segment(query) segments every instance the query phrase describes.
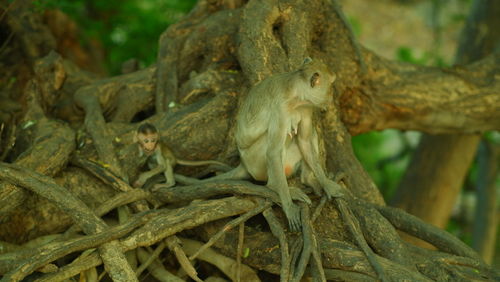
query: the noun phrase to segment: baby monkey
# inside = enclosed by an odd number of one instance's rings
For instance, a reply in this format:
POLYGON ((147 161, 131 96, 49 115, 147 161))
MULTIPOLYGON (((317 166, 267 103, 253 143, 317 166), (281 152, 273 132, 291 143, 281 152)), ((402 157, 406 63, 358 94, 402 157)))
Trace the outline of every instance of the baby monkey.
MULTIPOLYGON (((135 135, 134 140, 139 146, 140 156, 147 156, 147 165, 150 170, 140 174, 138 178, 133 184, 134 187, 142 187, 148 179, 160 173, 163 173, 167 183, 155 187, 170 187, 175 185, 176 181, 176 176, 173 171, 176 164, 191 166, 214 165, 225 171, 230 170, 229 166, 220 162, 211 160, 201 161, 189 161, 176 158, 169 148, 159 140, 159 133, 157 128, 151 123, 144 123, 138 127, 135 135)), ((191 185, 199 180, 192 178, 182 177, 183 181, 189 181, 191 185)))

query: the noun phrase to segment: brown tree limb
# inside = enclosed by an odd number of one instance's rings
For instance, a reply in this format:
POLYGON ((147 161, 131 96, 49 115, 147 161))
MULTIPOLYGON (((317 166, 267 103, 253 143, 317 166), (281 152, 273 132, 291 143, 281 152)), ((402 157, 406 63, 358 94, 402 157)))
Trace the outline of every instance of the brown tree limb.
POLYGON ((245 222, 241 222, 238 227, 239 233, 237 250, 236 265, 236 280, 237 282, 241 282, 241 277, 242 261, 243 252, 244 236, 245 222))
MULTIPOLYGON (((301 247, 300 256, 296 264, 292 265, 292 270, 293 272, 290 281, 297 282, 301 281, 304 275, 306 267, 309 263, 313 250, 314 246, 313 237, 313 231, 310 216, 309 208, 305 203, 300 203, 301 212, 302 230, 302 236, 301 240, 296 240, 302 242, 302 246, 298 246, 301 247)), ((321 273, 323 276, 321 281, 325 281, 324 274, 325 273, 321 273)), ((294 262, 293 258, 291 262, 294 262)), ((321 272, 322 268, 321 266, 320 270, 321 272)))
POLYGON ((149 256, 145 261, 141 262, 142 264, 136 270, 136 276, 139 277, 144 270, 149 267, 149 266, 154 260, 158 259, 158 257, 163 250, 165 249, 166 245, 164 242, 161 242, 156 248, 149 256))
POLYGON ((177 186, 169 188, 162 188, 154 192, 153 195, 159 200, 165 203, 171 203, 187 201, 203 198, 207 198, 219 195, 230 194, 259 196, 273 201, 279 203, 279 199, 276 193, 265 187, 253 184, 246 181, 214 181, 197 185, 181 186, 177 186))
MULTIPOLYGON (((177 276, 171 273, 167 270, 165 268, 160 262, 156 260, 152 260, 148 267, 149 272, 153 277, 159 281, 166 282, 181 282, 184 281, 177 276)), ((145 250, 141 248, 138 248, 137 253, 139 260, 144 264, 149 257, 150 257, 150 253, 145 250)))
POLYGON ((274 214, 273 210, 271 208, 264 210, 263 214, 267 221, 272 234, 278 239, 281 255, 281 265, 279 275, 280 273, 280 281, 284 282, 289 281, 290 273, 290 269, 291 259, 289 251, 289 246, 285 232, 281 224, 277 218, 274 214))
POLYGON ((341 215, 344 222, 347 226, 355 241, 358 246, 363 252, 372 266, 379 279, 384 282, 388 281, 386 276, 382 267, 378 261, 374 253, 368 245, 363 235, 360 227, 359 222, 355 216, 351 212, 347 203, 344 199, 335 199, 335 202, 339 210, 341 215))
POLYGON ((194 260, 200 254, 205 250, 210 247, 227 232, 252 217, 258 214, 271 207, 272 203, 270 202, 260 202, 258 206, 254 209, 237 218, 233 220, 228 223, 205 244, 198 249, 194 254, 190 256, 189 260, 194 260))
MULTIPOLYGON (((40 173, 53 176, 59 172, 67 163, 70 155, 75 148, 74 139, 74 132, 67 126, 61 123, 52 120, 42 119, 37 121, 31 130, 34 131, 35 140, 31 147, 20 156, 15 162, 17 165, 32 169, 40 173), (45 150, 40 150, 41 147, 45 150)), ((5 218, 11 210, 23 203, 26 196, 23 190, 11 184, 5 183, 0 183, 0 218, 5 218)))
POLYGON ((342 110, 342 118, 353 135, 373 130, 382 130, 388 128, 392 128, 404 130, 416 130, 432 134, 445 133, 474 133, 500 129, 500 99, 498 94, 500 90, 500 80, 496 74, 500 71, 500 55, 491 55, 480 61, 467 65, 448 68, 438 68, 413 65, 385 60, 365 50, 364 56, 367 60, 369 79, 359 91, 343 93, 340 98, 340 106, 342 110))
MULTIPOLYGON (((368 275, 372 280, 376 279, 376 275, 363 252, 357 249, 357 247, 351 244, 339 241, 331 240, 325 240, 324 238, 318 237, 320 249, 322 250, 324 268, 333 268, 368 275)), ((266 232, 259 232, 247 226, 246 235, 247 239, 246 244, 251 251, 251 255, 245 260, 248 265, 276 274, 280 274, 280 249, 276 248, 277 242, 273 235, 266 232)), ((414 270, 382 257, 378 257, 384 269, 392 279, 411 279, 411 281, 432 281, 422 274, 414 270)), ((215 245, 222 253, 228 256, 236 255, 234 246, 226 244, 229 242, 236 242, 238 236, 237 231, 228 231, 215 245)), ((223 226, 207 226, 204 231, 211 231, 203 237, 208 239, 223 226)))
MULTIPOLYGON (((81 201, 72 195, 65 189, 55 184, 51 178, 28 170, 15 165, 7 164, 0 164, 0 178, 16 184, 31 190, 41 196, 50 200, 65 212, 72 217, 75 222, 81 226, 85 233, 89 234, 93 234, 107 230, 107 225, 99 218, 81 201)), ((111 241, 99 247, 100 253, 105 261, 105 265, 112 278, 116 281, 137 281, 134 273, 128 264, 122 252, 119 250, 117 241, 111 241)))
POLYGON ((115 150, 112 141, 113 139, 107 130, 100 102, 97 97, 81 89, 75 93, 75 101, 85 112, 85 126, 86 130, 92 137, 93 143, 97 151, 99 158, 115 175, 119 175, 123 179, 125 179, 122 174, 121 166, 115 154, 115 150))
POLYGON ((389 220, 394 227, 411 235, 426 241, 432 244, 439 249, 449 253, 474 259, 481 260, 476 252, 455 237, 445 231, 431 225, 427 224, 420 219, 416 217, 406 213, 401 210, 396 208, 377 206, 376 208, 383 216, 389 220))
MULTIPOLYGON (((95 214, 100 217, 114 209, 118 207, 144 199, 150 196, 150 193, 142 190, 137 189, 129 192, 120 193, 109 199, 98 207, 95 211, 95 214)), ((61 239, 65 239, 69 238, 81 230, 78 225, 74 225, 67 229, 61 239)))
POLYGON ((40 248, 18 251, 22 254, 11 253, 6 256, 0 256, 0 273, 4 274, 3 279, 6 281, 19 281, 34 271, 45 265, 66 255, 75 252, 87 249, 99 247, 100 245, 124 236, 151 218, 152 213, 144 213, 146 214, 137 215, 125 224, 110 228, 106 231, 62 242, 61 241, 42 245, 40 248), (11 259, 12 255, 17 259, 11 259))
MULTIPOLYGON (((44 110, 45 103, 49 103, 56 94, 55 92, 60 88, 65 77, 65 73, 61 66, 61 59, 56 53, 52 53, 38 61, 35 68, 36 76, 28 82, 24 90, 28 101, 28 108, 22 120, 23 125, 18 127, 19 135, 25 138, 32 136, 33 140, 23 140, 29 144, 26 148, 17 148, 17 150, 24 150, 17 158, 15 163, 21 166, 32 169, 40 173, 53 176, 59 172, 65 166, 68 161, 69 156, 73 151, 75 147, 74 140, 74 131, 66 125, 60 122, 48 119, 45 115, 44 110)), ((24 190, 16 187, 10 184, 0 184, 0 218, 6 217, 8 213, 23 202, 26 197, 24 190)), ((25 145, 22 140, 17 140, 17 147, 25 145)))
POLYGON ((190 278, 198 282, 199 282, 203 281, 198 277, 198 274, 191 262, 190 259, 188 259, 186 254, 181 245, 181 241, 177 236, 173 235, 174 236, 167 237, 165 240, 166 244, 170 250, 171 251, 173 252, 182 268, 188 275, 190 278))
MULTIPOLYGON (((233 281, 236 281, 238 275, 236 271, 237 269, 235 260, 220 254, 211 248, 206 249, 200 254, 199 259, 200 259, 215 265, 225 274, 233 281)), ((247 282, 254 281, 258 282, 260 280, 255 271, 251 268, 243 264, 241 266, 242 274, 241 272, 242 281, 247 282)), ((201 247, 202 243, 193 240, 187 239, 182 239, 186 253, 192 255, 195 251, 201 247)))
MULTIPOLYGON (((243 213, 255 208, 256 204, 250 200, 231 197, 218 200, 203 201, 194 203, 189 206, 171 210, 162 210, 147 224, 135 231, 129 236, 121 241, 118 249, 123 252, 134 249, 151 245, 169 236, 171 236, 183 230, 190 229, 205 223, 243 213)), ((59 272, 45 275, 39 281, 56 281, 71 277, 86 269, 97 266, 103 263, 97 252, 83 258, 75 260, 72 264, 62 267, 59 272)))
MULTIPOLYGON (((131 187, 129 184, 109 170, 105 168, 99 164, 94 162, 90 160, 85 159, 79 154, 74 154, 71 160, 72 163, 81 167, 85 169, 98 178, 115 189, 119 191, 126 192, 137 191, 143 191, 140 189, 131 187)), ((132 203, 133 208, 137 211, 145 211, 149 209, 145 201, 138 201, 132 203)), ((123 175, 126 173, 122 173, 123 175)), ((142 193, 138 192, 136 193, 142 193)))

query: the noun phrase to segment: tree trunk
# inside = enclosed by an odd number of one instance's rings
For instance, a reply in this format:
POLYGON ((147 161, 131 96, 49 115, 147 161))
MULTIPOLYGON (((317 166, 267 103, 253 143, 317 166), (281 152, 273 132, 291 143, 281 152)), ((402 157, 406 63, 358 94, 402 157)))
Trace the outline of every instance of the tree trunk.
MULTIPOLYGON (((441 228, 445 228, 472 161, 476 153, 480 139, 480 135, 428 135, 424 134, 414 155, 405 175, 402 179, 392 203, 395 206, 401 208, 431 224, 441 228)), ((500 4, 496 1, 475 1, 467 24, 464 29, 463 36, 457 53, 456 64, 462 64, 469 63, 493 53, 496 45, 500 39, 500 33, 494 28, 500 24, 500 20, 497 15, 500 11, 500 4), (486 28, 486 33, 479 32, 479 28, 486 28)))
MULTIPOLYGON (((150 274, 173 273, 178 263, 169 264, 169 257, 178 262, 190 277, 198 277, 185 254, 193 251, 178 244, 177 235, 206 242, 199 257, 230 277, 235 274, 226 270, 235 258, 235 268, 253 272, 253 277, 298 281, 307 275, 320 282, 328 279, 353 280, 401 280, 422 281, 452 279, 499 279, 499 274, 485 264, 473 250, 449 234, 399 210, 386 207, 379 192, 352 152, 349 134, 388 128, 417 129, 433 133, 468 133, 500 129, 499 90, 500 56, 494 55, 476 63, 458 68, 437 69, 388 61, 365 49, 356 42, 336 2, 323 0, 301 1, 294 0, 208 1, 201 0, 185 18, 168 28, 161 36, 157 63, 145 69, 112 78, 99 79, 86 75, 54 53, 41 58, 32 66, 34 73, 27 84, 25 95, 30 98, 24 120, 17 133, 27 141, 17 143, 9 155, 10 163, 0 163, 1 197, 0 231, 16 229, 16 234, 0 234, 10 251, 0 256, 0 271, 4 280, 20 281, 35 271, 58 271, 40 275, 39 281, 57 281, 102 270, 101 263, 114 281, 134 281, 136 271, 126 262, 124 253, 136 249, 150 274), (129 187, 130 175, 139 169, 135 155, 129 153, 135 148, 133 137, 140 117, 154 109, 158 112, 146 118, 159 128, 162 139, 180 159, 215 159, 235 165, 239 162, 233 133, 238 104, 253 84, 273 74, 296 69, 306 56, 323 61, 339 77, 334 85, 334 100, 315 119, 327 170, 332 175, 344 174, 341 183, 349 191, 345 197, 332 200, 316 196, 296 178, 288 180, 310 194, 312 206, 301 205, 302 232, 289 232, 277 193, 265 186, 246 181, 218 181, 146 191, 129 187), (398 236, 397 229, 432 243, 440 251, 430 251, 407 244, 398 236), (57 235, 53 241, 28 248, 16 245, 52 232, 39 228, 50 224, 57 235), (39 213, 34 221, 27 212, 42 201, 31 192, 51 203, 60 213, 39 213), (117 214, 111 211, 129 204, 134 214, 125 222, 112 226, 117 214), (58 171, 39 169, 49 157, 58 171), (60 144, 71 144, 63 152, 51 150, 60 144), (68 129, 72 134, 51 134, 60 128, 68 129), (49 130, 44 128, 48 121, 58 124, 49 130), (151 256, 151 266, 144 258, 144 254, 151 256), (155 252, 149 247, 156 244, 160 251, 155 252), (162 253, 163 243, 171 247, 162 253), (94 184, 106 193, 97 193, 94 184), (242 231, 232 230, 239 225, 242 231)), ((176 172, 191 176, 208 174, 209 169, 176 168, 176 172)))

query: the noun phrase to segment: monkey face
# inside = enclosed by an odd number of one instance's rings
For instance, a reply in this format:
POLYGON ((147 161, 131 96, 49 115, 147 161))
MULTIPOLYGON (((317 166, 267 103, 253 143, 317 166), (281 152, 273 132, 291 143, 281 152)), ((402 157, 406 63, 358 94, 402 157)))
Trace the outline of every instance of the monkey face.
POLYGON ((144 153, 144 154, 149 155, 153 154, 155 150, 158 143, 158 134, 156 133, 151 133, 147 134, 139 133, 137 136, 138 140, 138 144, 139 144, 144 153))
POLYGON ((304 98, 310 101, 314 106, 321 107, 326 107, 332 100, 332 85, 336 78, 335 73, 331 72, 325 65, 318 61, 311 61, 303 66, 303 76, 304 82, 303 87, 308 88, 303 90, 304 92, 309 94, 304 98))

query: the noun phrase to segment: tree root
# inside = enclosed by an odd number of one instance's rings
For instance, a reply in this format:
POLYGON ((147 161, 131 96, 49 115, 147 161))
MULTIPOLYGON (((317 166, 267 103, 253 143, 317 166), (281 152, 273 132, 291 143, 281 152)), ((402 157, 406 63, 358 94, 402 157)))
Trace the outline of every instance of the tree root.
POLYGON ((141 215, 139 214, 126 223, 126 224, 110 228, 107 231, 62 242, 49 243, 35 249, 26 249, 22 250, 8 256, 0 256, 0 272, 4 273, 7 272, 3 277, 4 281, 19 281, 34 271, 53 261, 71 253, 97 247, 103 244, 122 237, 146 222, 149 215, 145 214, 141 215), (14 260, 12 255, 17 256, 14 260))
MULTIPOLYGON (((149 266, 153 261, 157 259, 160 254, 165 248, 166 246, 164 242, 161 242, 157 247, 145 260, 141 261, 142 265, 135 271, 137 277, 139 277, 144 270, 149 267, 149 266)), ((136 249, 139 251, 140 248, 136 249)), ((139 258, 140 260, 140 255, 139 258)))
MULTIPOLYGON (((204 246, 200 246, 191 252, 184 251, 193 258, 197 257, 209 246, 216 245, 229 236, 241 238, 238 231, 232 229, 259 213, 263 213, 274 235, 279 240, 281 259, 271 259, 275 261, 281 261, 281 267, 277 267, 283 281, 298 281, 306 274, 307 266, 310 265, 310 273, 318 282, 333 277, 356 277, 363 279, 380 275, 373 272, 374 258, 384 270, 384 275, 390 275, 391 279, 412 277, 416 281, 426 281, 428 276, 434 279, 458 272, 461 277, 496 277, 494 272, 471 258, 424 250, 416 247, 405 247, 404 253, 415 254, 413 264, 408 264, 405 259, 401 265, 396 261, 374 256, 369 246, 363 242, 363 236, 367 236, 367 240, 379 255, 386 256, 385 249, 377 246, 378 242, 367 235, 366 228, 372 228, 367 222, 380 215, 372 210, 381 210, 385 217, 392 218, 385 213, 397 214, 400 222, 412 221, 410 216, 387 209, 367 204, 357 200, 335 200, 341 215, 363 253, 357 251, 355 246, 332 245, 323 238, 316 238, 313 222, 321 211, 331 207, 325 199, 321 199, 311 216, 308 206, 302 205, 301 210, 303 225, 302 236, 296 239, 289 251, 287 234, 270 208, 273 202, 260 200, 256 202, 247 199, 226 198, 218 200, 210 200, 196 201, 187 206, 172 210, 163 210, 151 211, 134 215, 127 224, 107 229, 101 233, 68 240, 57 239, 50 244, 38 248, 36 261, 29 260, 26 256, 26 251, 15 252, 16 261, 23 261, 24 269, 20 271, 21 266, 15 270, 4 266, 1 272, 10 271, 5 277, 12 278, 16 281, 56 259, 77 251, 98 247, 135 230, 119 243, 118 251, 122 252, 152 245, 184 230, 199 226, 206 222, 224 218, 239 214, 244 214, 231 221, 213 235, 204 246), (434 266, 422 259, 431 255, 434 259, 434 266), (366 217, 358 223, 352 219, 359 218, 360 214, 366 217), (436 274, 435 269, 437 264, 444 269, 436 274), (360 272, 360 274, 348 274, 339 270, 360 272), (333 267, 341 269, 336 271, 326 270, 322 267, 329 269, 333 267), (51 256, 44 255, 49 247, 51 256)), ((160 199, 168 201, 177 197, 185 201, 234 193, 260 195, 268 198, 277 198, 269 189, 242 181, 226 181, 215 183, 207 183, 191 186, 162 189, 154 194, 160 199), (234 185, 233 189, 228 190, 230 185, 234 185)), ((37 185, 43 188, 46 197, 65 207, 61 197, 72 200, 42 176, 28 172, 12 165, 0 165, 0 178, 8 180, 22 186, 38 191, 37 185)), ((95 251, 93 254, 85 255, 66 266, 60 268, 58 272, 43 275, 40 281, 57 281, 81 273, 102 263, 100 258, 95 251)), ((97 209, 97 213, 101 214, 120 204, 125 204, 133 199, 141 199, 150 193, 132 190, 118 195, 97 209)), ((86 216, 78 216, 80 225, 87 233, 94 225, 86 216)), ((78 204, 72 203, 73 216, 85 211, 81 208, 75 208, 78 204)), ((257 246, 248 246, 255 254, 264 245, 257 246)), ((0 264, 8 258, 13 258, 11 253, 8 257, 0 256, 0 264)), ((238 248, 232 247, 232 255, 238 255, 238 248)), ((253 263, 244 257, 244 265, 253 263)), ((254 236, 249 226, 250 238, 254 236)), ((245 246, 255 240, 245 241, 245 246)), ((275 253, 263 252, 264 256, 275 253)), ((75 230, 73 226, 70 233, 74 234, 75 230)), ((175 251, 177 244, 170 249, 175 251)), ((160 247, 155 253, 162 252, 160 247)), ((243 242, 239 238, 234 242, 243 242)), ((239 275, 234 271, 235 279, 239 275)), ((235 269, 239 263, 235 262, 235 269)))
POLYGON ((368 245, 366 241, 361 232, 358 220, 354 217, 350 211, 346 201, 338 197, 335 201, 344 222, 347 226, 354 239, 356 243, 361 249, 377 274, 378 279, 379 279, 383 282, 388 281, 385 275, 382 267, 375 256, 374 252, 368 245))
MULTIPOLYGON (((216 266, 233 281, 236 281, 238 276, 237 267, 237 262, 233 259, 224 256, 218 253, 212 249, 208 248, 198 255, 198 258, 205 261, 210 263, 216 266)), ((242 281, 260 281, 257 275, 253 269, 245 265, 241 265, 241 272, 242 281)), ((202 243, 192 240, 182 238, 183 248, 187 254, 194 254, 195 250, 196 250, 202 247, 202 243)))
MULTIPOLYGON (((161 210, 144 213, 143 219, 149 218, 147 223, 126 238, 122 240, 117 249, 122 252, 151 245, 169 236, 171 236, 183 230, 192 228, 208 222, 246 212, 255 208, 255 204, 251 200, 237 199, 231 197, 226 199, 206 201, 198 203, 194 203, 190 206, 172 210, 161 210)), ((69 278, 85 270, 102 264, 101 258, 95 251, 90 254, 83 255, 72 263, 60 268, 58 272, 46 274, 42 276, 39 281, 58 281, 69 278)), ((62 247, 65 243, 57 243, 62 247)), ((87 240, 85 237, 78 240, 87 240)), ((106 231, 104 237, 110 231, 106 231)))
POLYGON ((396 208, 379 206, 374 207, 398 229, 427 242, 432 244, 439 249, 448 253, 466 257, 481 261, 482 260, 477 253, 458 239, 445 231, 434 226, 427 224, 420 219, 412 215, 406 213, 402 210, 396 208))
MULTIPOLYGON (((152 276, 156 278, 158 281, 171 282, 181 282, 185 280, 182 280, 182 279, 166 270, 161 263, 154 259, 148 264, 148 266, 147 267, 152 276)), ((151 257, 150 253, 142 248, 138 248, 137 251, 139 260, 144 264, 142 265, 146 265, 146 260, 149 260, 151 257)))
POLYGON ((284 282, 285 281, 289 281, 291 261, 291 257, 289 253, 289 245, 286 236, 285 232, 279 221, 274 214, 271 208, 267 208, 263 213, 264 216, 268 224, 273 235, 279 240, 279 244, 281 253, 281 262, 280 277, 280 281, 284 282))
MULTIPOLYGON (((87 234, 93 234, 107 230, 107 225, 99 218, 82 202, 71 194, 65 189, 53 183, 53 179, 14 165, 0 164, 0 177, 13 183, 29 189, 43 197, 47 198, 72 217, 75 222, 80 225, 87 234)), ((118 241, 113 241, 103 244, 99 247, 100 253, 106 263, 110 274, 113 278, 118 280, 125 279, 131 279, 127 281, 137 281, 136 277, 126 261, 124 256, 117 247, 118 241)))
POLYGON ((272 203, 264 201, 259 204, 256 208, 233 220, 228 223, 205 244, 201 248, 188 258, 191 260, 194 260, 201 253, 206 249, 210 247, 227 232, 252 217, 260 213, 270 207, 272 203))
POLYGON ((184 251, 181 246, 181 241, 178 237, 174 236, 170 236, 165 239, 165 241, 169 249, 174 252, 175 255, 179 263, 184 271, 194 280, 198 282, 202 281, 198 276, 197 272, 187 257, 185 252, 184 251))

